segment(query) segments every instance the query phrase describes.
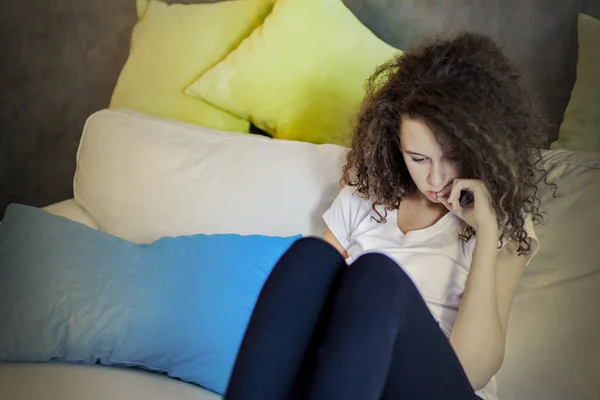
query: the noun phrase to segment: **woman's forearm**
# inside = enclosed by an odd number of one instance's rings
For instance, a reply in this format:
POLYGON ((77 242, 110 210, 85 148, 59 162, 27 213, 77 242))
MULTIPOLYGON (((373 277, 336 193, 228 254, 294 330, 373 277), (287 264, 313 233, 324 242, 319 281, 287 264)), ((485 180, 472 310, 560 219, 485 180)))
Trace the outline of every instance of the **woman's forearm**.
POLYGON ((478 390, 485 386, 489 380, 497 371, 502 363, 504 351, 504 335, 498 309, 496 278, 496 273, 498 233, 497 225, 491 224, 477 232, 477 241, 465 290, 453 329, 450 341, 474 388, 478 390))

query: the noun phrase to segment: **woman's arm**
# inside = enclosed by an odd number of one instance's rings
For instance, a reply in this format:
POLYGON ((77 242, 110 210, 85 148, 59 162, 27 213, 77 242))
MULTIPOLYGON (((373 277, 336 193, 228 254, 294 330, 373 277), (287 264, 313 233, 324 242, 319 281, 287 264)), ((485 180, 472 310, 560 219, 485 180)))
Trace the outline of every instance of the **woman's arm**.
POLYGON ((518 256, 516 244, 509 242, 498 252, 498 224, 493 210, 490 205, 490 194, 480 180, 455 180, 451 194, 446 198, 439 199, 445 206, 474 228, 476 232, 476 243, 464 292, 451 335, 450 341, 471 383, 475 390, 482 389, 500 368, 504 360, 507 326, 511 305, 520 280, 523 275, 526 262, 526 256, 518 256), (474 204, 463 208, 459 204, 459 197, 461 190, 470 190, 474 196, 474 204))
POLYGON ((514 243, 509 243, 498 252, 497 247, 498 236, 497 229, 491 228, 477 232, 477 240, 470 271, 465 290, 450 339, 452 345, 471 383, 475 390, 482 389, 499 370, 504 359, 507 324, 512 301, 525 267, 525 257, 518 257, 514 243))
POLYGON ((348 256, 348 255, 346 251, 331 231, 331 230, 327 228, 324 235, 324 240, 331 244, 334 247, 341 253, 345 260, 348 256))

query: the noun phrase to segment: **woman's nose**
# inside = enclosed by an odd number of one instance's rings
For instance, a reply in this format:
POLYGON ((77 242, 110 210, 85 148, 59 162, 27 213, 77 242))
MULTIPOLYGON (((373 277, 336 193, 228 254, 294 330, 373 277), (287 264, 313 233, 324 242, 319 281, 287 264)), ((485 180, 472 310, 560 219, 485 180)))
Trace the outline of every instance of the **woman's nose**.
POLYGON ((440 168, 436 168, 434 165, 431 170, 429 176, 429 181, 428 183, 435 188, 440 189, 441 191, 441 186, 444 182, 444 175, 443 170, 442 172, 440 168))

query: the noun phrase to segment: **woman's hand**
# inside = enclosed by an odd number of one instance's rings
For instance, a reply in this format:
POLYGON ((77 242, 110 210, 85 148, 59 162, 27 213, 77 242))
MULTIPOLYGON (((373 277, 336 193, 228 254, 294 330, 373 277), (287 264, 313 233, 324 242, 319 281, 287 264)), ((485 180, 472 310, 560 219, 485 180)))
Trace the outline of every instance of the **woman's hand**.
POLYGON ((448 210, 452 212, 468 224, 477 231, 485 227, 497 231, 497 221, 494 210, 491 205, 491 199, 490 194, 483 182, 479 180, 463 179, 455 179, 453 183, 438 193, 438 199, 448 210), (462 189, 471 192, 473 196, 473 201, 464 207, 461 207, 459 200, 462 189))

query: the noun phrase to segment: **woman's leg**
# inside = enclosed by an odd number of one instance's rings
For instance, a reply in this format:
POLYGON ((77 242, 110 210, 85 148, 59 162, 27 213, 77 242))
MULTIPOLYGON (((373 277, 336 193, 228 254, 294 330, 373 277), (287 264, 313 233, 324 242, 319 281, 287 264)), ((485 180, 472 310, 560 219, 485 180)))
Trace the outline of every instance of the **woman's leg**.
POLYGON ((373 253, 362 256, 344 271, 318 356, 308 399, 315 400, 333 400, 464 399, 476 399, 474 392, 459 361, 445 336, 439 327, 410 278, 394 261, 384 255, 373 253))
POLYGON ((346 263, 338 251, 326 242, 316 238, 303 238, 294 243, 278 262, 266 282, 259 296, 239 351, 225 396, 225 400, 283 400, 287 398, 296 379, 306 354, 316 352, 309 349, 315 328, 325 305, 332 285, 342 269, 346 267, 346 263))

